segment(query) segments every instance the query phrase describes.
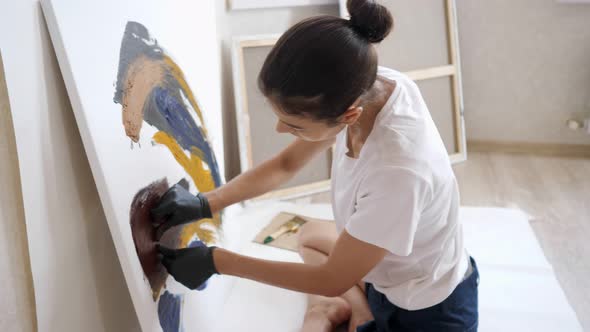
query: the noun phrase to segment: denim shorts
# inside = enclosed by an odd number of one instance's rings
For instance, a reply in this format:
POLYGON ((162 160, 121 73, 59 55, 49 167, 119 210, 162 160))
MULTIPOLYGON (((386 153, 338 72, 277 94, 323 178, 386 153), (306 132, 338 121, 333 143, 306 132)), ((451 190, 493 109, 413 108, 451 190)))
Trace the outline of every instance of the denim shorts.
POLYGON ((419 310, 411 311, 400 308, 388 301, 385 295, 375 290, 372 284, 366 283, 366 294, 371 311, 375 319, 357 328, 357 332, 432 332, 476 332, 478 327, 478 294, 479 274, 475 260, 471 257, 472 273, 458 285, 448 298, 434 306, 419 310))

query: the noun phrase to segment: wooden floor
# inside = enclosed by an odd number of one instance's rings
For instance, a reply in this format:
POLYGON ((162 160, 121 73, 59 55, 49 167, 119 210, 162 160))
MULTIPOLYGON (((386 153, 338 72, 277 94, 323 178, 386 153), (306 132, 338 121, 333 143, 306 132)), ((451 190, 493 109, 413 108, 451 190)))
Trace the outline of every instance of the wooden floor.
MULTIPOLYGON (((555 269, 557 276, 585 331, 590 331, 590 159, 581 159, 513 154, 473 152, 469 154, 467 162, 455 165, 454 169, 460 185, 462 206, 491 206, 520 208, 531 216, 531 224, 548 259, 555 269)), ((510 245, 503 243, 499 241, 499 245, 510 245)))
MULTIPOLYGON (((460 186, 462 206, 487 206, 519 208, 530 215, 531 224, 548 259, 555 269, 558 278, 584 329, 590 332, 590 159, 582 159, 514 154, 479 152, 471 152, 468 157, 468 161, 455 165, 454 169, 460 186)), ((330 201, 329 193, 322 193, 309 198, 299 199, 296 201, 324 203, 330 201)), ((498 245, 509 245, 498 240, 498 245)))

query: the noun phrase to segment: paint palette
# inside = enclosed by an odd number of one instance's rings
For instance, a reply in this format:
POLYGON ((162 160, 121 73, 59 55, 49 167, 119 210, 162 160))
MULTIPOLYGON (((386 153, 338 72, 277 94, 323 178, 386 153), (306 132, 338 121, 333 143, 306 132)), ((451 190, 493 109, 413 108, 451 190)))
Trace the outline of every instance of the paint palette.
POLYGON ((263 244, 277 248, 284 249, 296 252, 298 251, 297 232, 288 232, 278 237, 271 242, 265 244, 265 239, 273 234, 275 234, 288 223, 294 221, 301 225, 309 221, 326 222, 332 222, 334 221, 307 217, 285 212, 281 212, 272 219, 269 224, 260 231, 256 236, 254 240, 255 243, 263 244))

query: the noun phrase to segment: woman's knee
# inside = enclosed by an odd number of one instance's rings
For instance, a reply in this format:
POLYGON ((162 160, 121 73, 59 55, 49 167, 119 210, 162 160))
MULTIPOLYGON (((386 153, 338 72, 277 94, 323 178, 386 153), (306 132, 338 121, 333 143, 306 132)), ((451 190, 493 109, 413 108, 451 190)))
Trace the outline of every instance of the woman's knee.
POLYGON ((304 224, 298 231, 298 244, 299 248, 306 247, 311 248, 325 252, 330 251, 337 237, 335 226, 331 223, 312 221, 304 224))

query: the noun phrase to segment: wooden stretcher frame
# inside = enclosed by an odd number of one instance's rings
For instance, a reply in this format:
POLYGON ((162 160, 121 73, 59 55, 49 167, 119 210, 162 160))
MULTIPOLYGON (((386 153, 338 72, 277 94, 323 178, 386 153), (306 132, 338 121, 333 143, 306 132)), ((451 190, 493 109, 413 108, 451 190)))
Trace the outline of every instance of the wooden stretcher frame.
MULTIPOLYGON (((244 49, 249 48, 273 46, 281 35, 256 35, 254 36, 246 36, 234 38, 233 42, 232 57, 233 77, 235 101, 235 111, 238 133, 241 173, 253 167, 253 159, 251 139, 251 132, 250 117, 248 107, 248 93, 246 83, 244 49)), ((287 199, 327 191, 330 189, 331 179, 319 181, 287 188, 275 190, 251 200, 252 201, 257 201, 273 199, 287 199)), ((333 149, 328 150, 329 159, 328 172, 330 172, 330 167, 333 149)))
MULTIPOLYGON (((457 20, 455 0, 443 0, 445 5, 447 45, 449 64, 426 68, 422 68, 405 72, 406 75, 415 81, 441 78, 448 77, 451 79, 451 85, 453 108, 453 122, 456 151, 449 151, 449 156, 452 163, 461 162, 467 160, 467 155, 464 120, 464 111, 462 90, 458 38, 457 20)), ((347 18, 349 17, 346 7, 346 0, 340 0, 340 12, 342 17, 347 18)))
MULTIPOLYGON (((447 48, 449 63, 438 66, 417 69, 405 72, 410 78, 416 81, 449 77, 451 81, 454 137, 456 150, 448 153, 451 163, 457 163, 467 160, 467 155, 464 120, 464 111, 461 80, 461 75, 457 28, 457 21, 455 0, 443 0, 445 5, 447 48)), ((233 64, 234 86, 236 105, 236 116, 240 149, 240 159, 242 171, 252 168, 252 148, 250 142, 250 127, 248 111, 244 69, 244 49, 250 47, 265 47, 274 45, 280 36, 276 35, 262 35, 260 36, 243 37, 234 39, 233 56, 233 64)), ((290 198, 328 190, 330 185, 330 180, 326 180, 271 192, 256 199, 290 198)), ((341 17, 349 17, 346 8, 346 0, 340 0, 341 17)))
POLYGON ((262 8, 285 7, 307 6, 312 5, 322 5, 337 4, 338 0, 229 0, 229 7, 233 10, 258 9, 262 8))

